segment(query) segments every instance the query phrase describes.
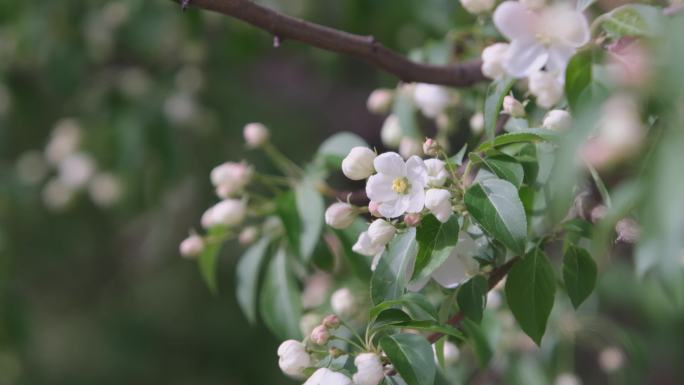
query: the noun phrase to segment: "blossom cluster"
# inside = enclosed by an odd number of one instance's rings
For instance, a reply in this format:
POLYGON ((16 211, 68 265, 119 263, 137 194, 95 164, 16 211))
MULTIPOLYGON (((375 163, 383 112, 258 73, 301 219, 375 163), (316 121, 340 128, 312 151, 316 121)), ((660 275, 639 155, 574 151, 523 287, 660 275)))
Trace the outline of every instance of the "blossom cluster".
POLYGON ((44 184, 42 192, 43 202, 48 209, 57 211, 65 209, 72 202, 79 192, 86 191, 94 203, 101 207, 110 207, 120 201, 123 191, 119 178, 110 172, 100 170, 93 156, 82 148, 83 136, 83 131, 77 120, 66 118, 57 122, 43 151, 32 150, 24 153, 20 156, 16 164, 17 177, 26 184, 35 185, 47 180, 44 184))

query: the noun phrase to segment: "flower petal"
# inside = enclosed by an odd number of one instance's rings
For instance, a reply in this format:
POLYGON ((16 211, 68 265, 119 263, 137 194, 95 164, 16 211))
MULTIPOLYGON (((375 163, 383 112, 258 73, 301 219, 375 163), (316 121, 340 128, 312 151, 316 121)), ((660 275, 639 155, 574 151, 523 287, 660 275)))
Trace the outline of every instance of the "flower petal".
POLYGON ((493 15, 493 21, 498 30, 507 38, 512 41, 521 38, 533 38, 535 29, 539 21, 539 15, 531 11, 526 7, 516 1, 505 1, 498 6, 493 15))
POLYGON ((455 252, 449 256, 447 260, 432 273, 432 278, 442 286, 448 288, 453 288, 464 282, 467 278, 467 269, 460 256, 455 252))
POLYGON ((549 72, 556 73, 564 79, 565 70, 570 59, 574 54, 576 50, 575 48, 567 45, 556 45, 549 48, 548 52, 549 56, 546 64, 546 68, 549 72))
POLYGON ((506 56, 506 59, 503 64, 505 69, 509 75, 520 78, 528 76, 531 73, 541 69, 546 63, 548 59, 548 54, 547 49, 534 38, 525 38, 523 39, 517 39, 512 42, 506 56))
POLYGON ((387 218, 393 218, 397 217, 401 215, 406 211, 409 206, 409 196, 405 195, 394 200, 388 201, 383 202, 379 205, 378 210, 380 214, 387 218))
POLYGON ((374 163, 375 170, 379 173, 384 174, 396 177, 402 177, 406 175, 405 164, 404 160, 398 153, 392 152, 388 152, 380 155, 375 158, 374 163))
POLYGON ((412 156, 407 160, 406 165, 406 174, 412 186, 419 185, 423 188, 427 183, 427 169, 425 164, 423 160, 417 156, 412 156))
POLYGON ((366 193, 370 200, 380 202, 397 199, 398 198, 398 194, 392 190, 392 185, 394 177, 384 174, 376 174, 369 177, 366 187, 366 193))
POLYGON ((425 195, 424 186, 412 185, 410 193, 407 200, 409 202, 405 211, 416 213, 422 211, 424 205, 425 199, 425 195))

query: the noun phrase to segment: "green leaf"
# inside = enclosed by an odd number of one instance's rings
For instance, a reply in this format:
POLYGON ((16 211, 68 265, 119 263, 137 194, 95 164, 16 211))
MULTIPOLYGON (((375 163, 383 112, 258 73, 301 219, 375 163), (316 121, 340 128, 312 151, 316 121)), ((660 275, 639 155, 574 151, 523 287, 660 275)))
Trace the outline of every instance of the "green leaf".
POLYGON ((570 246, 565 253, 563 261, 563 280, 568 294, 574 307, 578 308, 587 297, 591 294, 595 287, 597 278, 597 267, 595 262, 591 256, 585 249, 575 246, 570 246))
POLYGON ((238 262, 236 270, 236 294, 238 303, 244 314, 248 320, 252 324, 256 322, 256 307, 258 287, 259 275, 263 261, 266 259, 268 247, 270 240, 268 237, 264 237, 247 249, 238 262))
POLYGON ((218 265, 218 258, 220 250, 223 244, 222 238, 224 237, 227 230, 225 226, 215 226, 209 230, 206 239, 212 240, 207 242, 204 250, 198 259, 198 264, 201 276, 212 294, 216 294, 218 287, 216 272, 218 265))
POLYGON ((462 285, 457 294, 457 301, 460 311, 468 318, 478 323, 481 322, 483 313, 486 303, 486 299, 489 288, 487 279, 481 275, 477 275, 462 285))
POLYGON ((370 311, 370 318, 371 320, 378 316, 379 313, 385 310, 396 306, 400 306, 408 312, 413 320, 437 320, 437 313, 434 307, 423 294, 417 293, 407 293, 398 299, 385 301, 373 307, 370 311))
POLYGON ((610 36, 614 38, 618 38, 626 36, 639 37, 654 37, 660 34, 665 21, 661 8, 642 4, 628 4, 616 8, 610 12, 596 19, 596 22, 600 23, 602 29, 610 36))
POLYGON ((480 325, 479 325, 467 318, 462 320, 461 325, 465 334, 469 337, 469 341, 472 343, 478 362, 481 367, 486 367, 493 356, 494 353, 492 347, 480 325))
POLYGON ((299 327, 299 322, 301 314, 301 307, 300 296, 295 279, 292 275, 288 267, 287 256, 287 252, 284 247, 280 247, 273 258, 270 263, 261 289, 260 304, 261 315, 264 322, 269 329, 281 339, 301 339, 301 333, 299 327))
POLYGON ((439 333, 453 337, 460 340, 464 340, 465 338, 462 332, 455 328, 449 325, 444 325, 431 320, 410 320, 408 321, 400 322, 396 323, 392 326, 404 329, 412 329, 432 333, 439 333))
POLYGON ((565 91, 568 102, 570 106, 571 110, 575 111, 578 107, 582 95, 585 90, 591 84, 593 76, 592 72, 593 54, 591 50, 587 50, 578 53, 571 58, 569 62, 566 70, 565 91))
POLYGON ((530 128, 506 134, 500 135, 495 138, 482 143, 476 150, 478 152, 483 152, 498 147, 504 146, 509 144, 525 142, 552 141, 556 141, 558 138, 558 134, 550 130, 537 128, 530 128))
POLYGON ((494 138, 495 134, 496 126, 502 106, 504 97, 508 94, 515 83, 515 79, 511 78, 505 77, 490 84, 487 90, 487 96, 485 100, 484 113, 484 124, 485 132, 488 138, 494 138))
POLYGON ((375 329, 393 325, 400 324, 411 321, 411 317, 407 313, 402 310, 394 308, 390 308, 384 310, 380 312, 374 322, 372 327, 375 329))
POLYGON ((594 4, 597 0, 578 0, 576 4, 576 10, 580 12, 582 12, 589 8, 590 6, 594 4))
POLYGON ((285 234, 293 252, 299 253, 300 235, 300 221, 297 206, 297 201, 295 193, 293 190, 288 190, 275 198, 276 212, 282 223, 285 230, 285 234))
POLYGON ((302 182, 295 187, 296 204, 299 218, 299 244, 298 249, 301 258, 304 263, 308 263, 313 252, 320 240, 323 226, 323 220, 325 208, 324 201, 322 197, 316 188, 316 179, 305 178, 302 182))
POLYGON ((555 279, 553 269, 546 255, 540 249, 536 248, 515 264, 507 276, 505 291, 508 304, 511 311, 524 332, 534 340, 537 345, 541 345, 541 340, 545 331, 548 318, 554 303, 555 287, 555 279))
POLYGON ((417 252, 416 238, 416 232, 415 228, 411 228, 404 233, 397 236, 390 242, 388 250, 384 252, 380 259, 376 268, 372 275, 370 286, 372 303, 376 305, 384 301, 400 298, 404 292, 407 281, 406 272, 410 262, 413 260, 417 252))
POLYGON ((333 135, 324 141, 320 146, 318 150, 318 156, 324 159, 327 165, 334 169, 340 169, 342 161, 348 154, 353 147, 368 147, 368 145, 362 138, 355 134, 350 132, 342 132, 333 135))
POLYGON ((458 240, 459 229, 458 216, 452 215, 446 223, 442 223, 432 215, 425 216, 417 228, 416 235, 416 240, 418 244, 418 252, 415 261, 412 282, 420 281, 432 274, 432 272, 445 262, 456 245, 458 240))
POLYGON ((491 171, 500 178, 509 181, 517 188, 521 186, 524 176, 524 170, 522 165, 514 158, 508 155, 502 153, 491 156, 483 157, 476 153, 471 153, 472 157, 481 162, 491 171))
POLYGON ((472 216, 490 236, 498 240, 517 254, 524 253, 526 243, 527 223, 524 208, 514 185, 507 181, 493 178, 481 180, 470 187, 466 192, 464 199, 465 205, 472 216))
POLYGON ((431 345, 425 338, 419 335, 403 333, 401 334, 390 335, 380 339, 380 346, 403 379, 407 385, 433 385, 436 372, 436 366, 431 345))
POLYGON ((463 160, 465 155, 467 151, 468 145, 466 142, 457 153, 448 160, 456 166, 460 166, 463 164, 463 160))

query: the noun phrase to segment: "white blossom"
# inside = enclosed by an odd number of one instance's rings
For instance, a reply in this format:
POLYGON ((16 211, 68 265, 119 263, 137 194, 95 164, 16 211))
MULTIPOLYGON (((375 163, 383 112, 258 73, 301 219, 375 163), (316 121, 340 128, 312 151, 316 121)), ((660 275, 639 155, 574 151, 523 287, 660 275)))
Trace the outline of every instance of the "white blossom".
POLYGON ((110 173, 104 172, 95 175, 90 181, 88 185, 88 191, 91 198, 96 205, 103 207, 108 207, 116 203, 121 199, 122 193, 122 188, 120 180, 114 175, 110 173))
POLYGON ((398 117, 392 114, 388 116, 385 120, 381 129, 381 140, 383 144, 387 147, 392 148, 398 148, 401 142, 403 135, 403 131, 398 117))
POLYGON ((495 4, 495 0, 461 0, 462 5, 469 13, 474 14, 479 14, 484 13, 489 11, 493 8, 495 4))
POLYGON ((446 261, 435 270, 432 274, 432 278, 442 286, 448 288, 452 288, 456 287, 467 280, 471 276, 477 273, 479 268, 479 263, 473 258, 477 253, 478 245, 466 231, 460 231, 458 243, 446 261))
POLYGON ((542 9, 545 5, 546 1, 544 0, 519 0, 522 5, 531 10, 538 10, 542 9))
POLYGON ((536 98, 536 102, 540 107, 548 109, 552 107, 562 99, 563 95, 563 84, 552 73, 545 71, 534 71, 529 77, 529 90, 536 98))
POLYGON ((81 129, 79 125, 75 120, 66 118, 68 119, 63 119, 58 122, 52 132, 50 140, 45 149, 45 159, 53 165, 58 165, 63 159, 77 151, 81 141, 81 129))
POLYGON ((373 91, 369 96, 367 100, 367 108, 370 112, 378 114, 383 114, 388 112, 392 104, 393 98, 393 91, 389 89, 381 88, 373 91))
POLYGON ((211 207, 205 214, 207 217, 206 219, 203 215, 202 222, 203 227, 208 228, 219 225, 230 226, 234 226, 240 224, 244 219, 246 215, 246 203, 244 200, 232 199, 226 199, 211 207))
MULTIPOLYGON (((444 361, 447 366, 451 366, 457 363, 460 357, 460 351, 458 347, 453 343, 449 341, 445 341, 443 348, 444 361)), ((433 349, 435 356, 435 360, 437 363, 437 354, 436 347, 437 346, 433 345, 433 349)))
POLYGON ((334 313, 343 318, 348 318, 354 315, 355 311, 356 313, 357 302, 352 292, 349 288, 344 287, 337 290, 332 294, 330 302, 334 313))
POLYGON ((503 66, 509 47, 509 43, 494 43, 483 50, 481 55, 482 63, 481 69, 483 74, 489 78, 494 79, 502 78, 506 73, 506 72, 503 66))
POLYGON ((384 250, 385 244, 378 244, 374 243, 369 235, 368 231, 363 231, 359 236, 356 243, 352 247, 352 251, 353 251, 359 254, 371 257, 379 254, 384 250))
POLYGON ((478 112, 474 114, 471 117, 469 122, 471 131, 474 135, 479 135, 483 132, 484 128, 484 115, 482 112, 478 112))
POLYGON ((544 128, 555 131, 560 132, 566 131, 571 128, 572 124, 572 118, 569 112, 564 110, 550 110, 546 116, 543 121, 542 126, 544 128))
POLYGON ((422 155, 422 146, 421 142, 413 138, 409 137, 405 137, 401 139, 398 151, 405 160, 413 156, 418 156, 422 155))
POLYGON ((377 219, 371 223, 367 231, 369 237, 372 243, 376 245, 380 245, 384 246, 393 238, 396 232, 396 228, 390 223, 383 219, 377 219))
POLYGON ((616 371, 623 367, 625 362, 625 357, 623 351, 617 347, 611 346, 603 349, 599 354, 599 364, 602 370, 608 373, 611 373, 616 371))
POLYGON ((238 236, 238 240, 240 244, 244 246, 252 244, 255 241, 259 234, 259 229, 255 226, 248 226, 241 230, 238 236))
POLYGON ((351 149, 348 155, 343 159, 341 168, 344 175, 351 180, 360 180, 368 178, 375 171, 374 166, 374 160, 376 157, 376 153, 367 147, 358 146, 351 149))
POLYGON ((351 379, 342 373, 333 371, 327 368, 318 368, 312 375, 303 385, 352 385, 351 379))
POLYGON ((502 107, 504 112, 508 114, 514 118, 521 118, 525 116, 525 110, 523 105, 514 97, 510 95, 506 95, 504 98, 502 107))
POLYGON ((449 104, 451 98, 448 89, 442 86, 423 83, 419 83, 414 86, 413 97, 415 103, 424 115, 429 118, 436 118, 449 104))
POLYGON ((325 221, 328 226, 338 229, 342 229, 346 228, 352 224, 358 215, 358 210, 351 204, 343 202, 336 202, 329 206, 325 212, 325 221))
POLYGON ((516 1, 505 1, 496 8, 493 17, 494 24, 497 28, 511 43, 503 65, 508 74, 518 78, 527 76, 545 67, 550 71, 564 74, 567 63, 579 47, 587 43, 590 38, 589 26, 586 18, 581 12, 577 11, 568 4, 559 4, 544 8, 537 12, 516 1))
POLYGON ((379 202, 378 210, 384 217, 391 218, 397 217, 407 212, 420 212, 424 205, 425 194, 424 189, 427 183, 427 172, 425 164, 419 157, 413 156, 405 162, 398 153, 389 152, 380 155, 374 160, 374 165, 378 173, 370 177, 366 186, 366 192, 370 200, 379 202))
POLYGON ((451 203, 451 195, 448 190, 442 189, 434 189, 428 189, 425 195, 425 206, 439 221, 444 223, 447 222, 453 211, 451 203))
POLYGON ((62 160, 58 166, 58 177, 63 184, 73 189, 80 189, 86 185, 94 174, 96 169, 95 163, 90 155, 81 152, 69 155, 62 160))
POLYGON ((270 133, 267 127, 261 123, 248 123, 243 129, 243 136, 248 147, 252 148, 256 148, 261 146, 266 143, 269 139, 270 133))
POLYGON ((444 185, 449 175, 447 171, 445 166, 445 162, 441 160, 432 158, 434 159, 428 159, 424 161, 426 167, 428 179, 428 185, 435 187, 440 187, 444 185))
POLYGON ((285 340, 279 347, 277 351, 279 358, 279 366, 285 374, 291 377, 299 379, 304 378, 303 370, 312 365, 311 358, 307 352, 304 344, 295 340, 285 340))
POLYGON ((238 163, 234 162, 226 162, 212 169, 210 176, 211 182, 216 188, 217 195, 222 198, 227 198, 243 190, 247 184, 251 181, 254 172, 253 167, 243 161, 238 163))
POLYGON ((356 357, 354 361, 357 371, 353 376, 354 385, 378 385, 384 378, 384 369, 380 357, 374 353, 361 353, 356 357))
POLYGON ((62 210, 70 203, 73 198, 75 193, 73 189, 65 184, 58 178, 53 178, 46 183, 42 191, 42 199, 47 208, 54 210, 62 210))
POLYGON ((196 234, 192 234, 182 241, 179 246, 179 251, 181 255, 186 258, 195 258, 199 256, 203 251, 205 246, 204 241, 202 237, 196 234))

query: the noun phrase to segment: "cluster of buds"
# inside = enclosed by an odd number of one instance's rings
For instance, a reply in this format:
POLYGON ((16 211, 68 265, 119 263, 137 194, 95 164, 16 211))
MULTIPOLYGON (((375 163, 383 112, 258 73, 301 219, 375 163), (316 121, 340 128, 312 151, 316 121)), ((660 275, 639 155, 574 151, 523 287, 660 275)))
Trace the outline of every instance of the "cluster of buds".
POLYGON ((327 344, 331 336, 330 332, 336 329, 340 326, 340 320, 335 314, 330 314, 323 319, 322 323, 314 328, 311 333, 310 336, 311 341, 318 345, 323 345, 327 344))
POLYGON ((94 203, 101 207, 109 207, 119 202, 122 195, 122 187, 118 177, 107 171, 100 171, 93 156, 81 147, 83 134, 80 126, 75 119, 63 119, 58 122, 52 131, 50 138, 43 152, 37 151, 28 151, 17 160, 16 169, 19 179, 28 184, 35 185, 48 178, 44 185, 42 194, 44 203, 50 210, 63 210, 70 204, 79 192, 86 191, 94 203), (54 176, 48 177, 52 171, 54 176))
MULTIPOLYGON (((248 196, 246 189, 254 179, 255 172, 253 167, 244 160, 240 162, 226 162, 213 168, 210 174, 210 179, 216 194, 221 200, 205 211, 201 218, 201 226, 206 230, 221 226, 232 230, 243 224, 247 215, 248 205, 248 196)), ((247 148, 258 148, 266 144, 270 135, 268 129, 261 123, 251 123, 244 126, 243 133, 247 148)), ((195 258, 201 255, 207 243, 212 241, 207 237, 203 237, 192 231, 190 235, 182 241, 179 247, 180 254, 187 258, 195 258)), ((241 244, 245 245, 253 242, 259 234, 258 228, 254 226, 246 226, 239 233, 238 238, 241 244)))

